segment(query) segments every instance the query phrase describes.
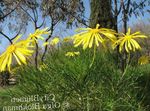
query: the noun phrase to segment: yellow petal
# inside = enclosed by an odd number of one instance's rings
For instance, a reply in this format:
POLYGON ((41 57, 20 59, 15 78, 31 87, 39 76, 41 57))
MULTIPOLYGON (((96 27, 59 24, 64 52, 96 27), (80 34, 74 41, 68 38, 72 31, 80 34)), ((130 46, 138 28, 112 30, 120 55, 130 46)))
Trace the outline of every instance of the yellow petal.
POLYGON ((50 42, 45 42, 43 45, 43 46, 47 46, 49 43, 50 42))
POLYGON ((125 49, 127 52, 128 53, 129 53, 128 46, 127 42, 125 42, 125 49))
POLYGON ((4 71, 6 68, 9 56, 10 55, 6 55, 6 56, 3 60, 2 65, 1 63, 2 67, 1 65, 1 71, 4 71))
POLYGON ((21 65, 21 63, 19 59, 15 53, 13 53, 13 55, 15 58, 18 64, 21 65))
POLYGON ((92 36, 89 44, 89 48, 91 48, 92 47, 95 36, 95 34, 93 34, 93 38, 92 36))
POLYGON ((131 31, 131 29, 129 27, 128 30, 126 34, 126 35, 130 35, 131 31))
POLYGON ((99 46, 98 39, 100 37, 95 36, 95 43, 97 47, 99 46))
POLYGON ((134 40, 132 38, 131 40, 135 46, 136 49, 141 49, 140 45, 134 40))
POLYGON ((22 63, 27 64, 26 61, 26 59, 23 54, 16 50, 15 53, 16 55, 22 63))
POLYGON ((128 39, 127 43, 128 41, 128 46, 131 51, 132 49, 131 44, 128 39))
POLYGON ((9 71, 10 71, 10 66, 12 62, 12 54, 10 54, 9 57, 7 66, 9 71))
POLYGON ((97 24, 96 27, 97 30, 100 26, 100 24, 97 24))
POLYGON ((18 35, 13 41, 13 43, 15 43, 20 39, 22 35, 18 35))

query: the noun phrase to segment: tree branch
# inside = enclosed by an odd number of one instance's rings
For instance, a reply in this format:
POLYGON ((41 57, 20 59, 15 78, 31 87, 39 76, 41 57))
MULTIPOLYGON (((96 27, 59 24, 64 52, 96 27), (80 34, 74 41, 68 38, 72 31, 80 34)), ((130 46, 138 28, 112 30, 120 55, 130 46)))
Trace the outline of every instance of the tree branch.
POLYGON ((144 4, 147 0, 144 0, 144 1, 140 3, 137 7, 133 9, 133 12, 137 10, 140 6, 140 4, 144 4))
MULTIPOLYGON (((51 33, 45 41, 45 42, 49 42, 48 41, 52 36, 54 28, 53 19, 51 25, 50 29, 51 33)), ((47 44, 44 49, 43 56, 42 54, 41 61, 44 62, 44 58, 46 54, 48 48, 47 44)))
POLYGON ((37 25, 37 28, 41 28, 43 26, 45 22, 45 17, 43 21, 38 27, 37 25))
POLYGON ((35 22, 34 18, 22 7, 20 6, 21 9, 30 17, 33 22, 35 22))
POLYGON ((13 44, 12 40, 5 34, 4 33, 0 31, 0 35, 1 34, 12 44, 13 44))
POLYGON ((4 19, 6 17, 16 10, 17 8, 20 4, 22 0, 19 1, 19 2, 14 9, 13 9, 8 13, 1 17, 0 16, 0 20, 4 19))
MULTIPOLYGON (((64 10, 73 17, 80 23, 88 27, 90 26, 85 23, 81 21, 83 20, 81 20, 77 17, 76 16, 69 12, 67 11, 69 10, 64 10)), ((58 5, 58 6, 63 12, 64 8, 58 5)))
POLYGON ((22 27, 21 27, 16 35, 12 38, 11 37, 11 41, 12 41, 20 34, 22 27))

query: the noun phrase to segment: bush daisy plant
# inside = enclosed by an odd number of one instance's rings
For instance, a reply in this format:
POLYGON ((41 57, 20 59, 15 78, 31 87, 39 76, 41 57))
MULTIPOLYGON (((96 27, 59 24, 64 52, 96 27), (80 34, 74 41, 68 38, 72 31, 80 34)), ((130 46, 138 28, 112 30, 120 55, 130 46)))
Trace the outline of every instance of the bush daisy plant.
MULTIPOLYGON (((93 50, 93 56, 91 64, 89 66, 90 68, 93 64, 96 56, 96 51, 100 44, 105 48, 106 48, 106 44, 110 43, 112 47, 112 49, 114 49, 118 46, 119 47, 119 51, 121 54, 124 50, 125 51, 128 53, 130 53, 132 51, 140 50, 141 48, 140 44, 137 41, 137 39, 142 39, 147 38, 147 37, 139 32, 134 32, 136 33, 131 34, 131 29, 129 28, 127 33, 126 34, 122 33, 121 34, 117 34, 114 30, 106 28, 102 28, 98 23, 95 28, 79 28, 76 30, 77 34, 70 38, 64 38, 64 42, 65 40, 66 42, 72 40, 73 42, 74 47, 77 47, 82 46, 83 50, 90 49, 92 48, 93 50), (116 35, 119 36, 119 39, 117 39, 116 35)), ((27 58, 33 54, 34 52, 32 48, 36 45, 34 44, 37 43, 38 39, 44 39, 42 35, 49 34, 50 32, 46 28, 41 30, 39 29, 36 30, 35 33, 29 35, 29 37, 25 40, 17 40, 21 38, 21 35, 17 36, 16 39, 13 40, 10 46, 9 45, 5 52, 2 53, 0 57, 0 70, 1 72, 6 70, 10 71, 11 70, 11 66, 14 60, 16 60, 19 65, 26 64, 27 64, 27 58)), ((52 45, 56 45, 60 42, 60 38, 56 37, 55 38, 50 41, 51 42, 46 42, 43 44, 44 46, 49 44, 52 45)), ((80 55, 81 54, 77 51, 78 52, 68 52, 64 55, 70 57, 71 57, 80 55)), ((145 63, 146 62, 147 64, 147 61, 143 62, 145 63)), ((141 57, 140 62, 142 59, 141 57)), ((139 62, 142 64, 144 63, 139 62)))
POLYGON ((34 52, 33 48, 35 47, 35 42, 36 44, 38 39, 43 39, 41 40, 45 39, 41 36, 44 34, 49 34, 49 31, 48 33, 47 28, 46 28, 42 30, 38 29, 32 34, 28 35, 30 36, 26 38, 28 39, 18 41, 21 37, 21 35, 17 36, 14 40, 12 40, 10 45, 6 48, 5 52, 3 52, 0 56, 0 72, 7 71, 11 72, 11 67, 14 62, 15 64, 15 60, 19 65, 25 64, 26 66, 27 62, 27 58, 33 54, 34 52))
POLYGON ((110 42, 114 43, 116 40, 116 35, 115 37, 116 32, 113 30, 105 28, 100 28, 100 25, 98 24, 97 23, 96 28, 92 29, 93 28, 80 28, 75 31, 79 34, 77 34, 74 36, 73 45, 74 43, 74 47, 79 47, 77 46, 81 45, 83 46, 83 50, 87 49, 88 48, 92 48, 94 49, 93 53, 94 52, 92 61, 90 65, 90 67, 91 67, 94 61, 97 47, 99 47, 100 44, 102 44, 102 46, 105 46, 104 41, 106 41, 106 39, 110 40, 110 42))
MULTIPOLYGON (((6 102, 1 102, 0 106, 16 106, 16 103, 8 101, 12 95, 16 95, 16 97, 22 97, 27 94, 32 95, 37 94, 41 95, 50 94, 57 94, 57 101, 63 104, 67 101, 69 104, 68 110, 84 111, 85 109, 92 111, 97 110, 101 111, 105 110, 112 111, 124 111, 128 110, 143 111, 143 102, 146 96, 147 98, 149 93, 144 93, 147 91, 146 87, 149 87, 148 82, 144 85, 143 76, 141 81, 140 79, 142 74, 146 74, 147 79, 149 76, 149 71, 147 67, 141 70, 142 66, 138 67, 132 67, 127 68, 128 62, 124 72, 118 69, 114 63, 115 56, 110 56, 116 53, 107 53, 103 56, 99 55, 105 53, 97 49, 104 48, 115 49, 119 48, 120 55, 128 54, 133 53, 138 50, 142 50, 141 42, 137 40, 148 38, 139 32, 131 33, 131 29, 129 28, 126 34, 122 33, 118 34, 114 30, 106 28, 102 28, 98 23, 95 28, 80 28, 76 30, 77 34, 76 34, 71 37, 67 37, 61 40, 61 38, 55 37, 51 39, 47 42, 43 43, 44 46, 49 45, 53 48, 52 53, 54 54, 49 54, 45 62, 44 62, 36 68, 31 66, 29 67, 24 67, 24 66, 28 64, 28 58, 32 56, 35 52, 36 44, 40 45, 38 42, 39 39, 44 39, 43 35, 51 33, 45 29, 39 30, 41 29, 36 30, 35 33, 31 34, 24 40, 21 39, 21 35, 17 36, 14 40, 10 41, 11 44, 7 47, 5 51, 0 55, 0 72, 8 71, 12 74, 19 73, 19 84, 16 84, 16 87, 8 92, 7 97, 2 90, 2 96, 4 95, 3 101, 6 102), (88 50, 92 51, 92 57, 89 61, 89 55, 90 55, 88 50), (138 83, 142 83, 143 89, 138 83), (15 63, 17 67, 12 68, 15 63), (21 69, 19 65, 24 65, 21 69), (60 46, 60 48, 58 47, 55 48, 55 46, 60 46)), ((148 64, 150 60, 150 56, 141 56, 137 62, 141 65, 148 64)), ((40 101, 39 104, 45 104, 56 101, 40 101)), ((65 110, 65 107, 60 107, 60 110, 65 110)), ((144 80, 146 81, 150 79, 144 80)))
POLYGON ((118 45, 119 49, 119 52, 122 53, 125 51, 125 53, 126 51, 129 55, 131 51, 141 50, 141 47, 137 40, 138 39, 142 39, 147 38, 147 37, 139 32, 139 31, 132 34, 131 35, 131 31, 130 27, 125 35, 124 33, 119 34, 114 31, 115 30, 105 28, 101 28, 99 24, 98 25, 97 23, 96 28, 92 29, 93 28, 80 28, 76 30, 77 34, 73 36, 74 40, 73 41, 74 47, 77 47, 81 45, 83 46, 83 50, 87 49, 88 48, 93 48, 93 52, 94 52, 92 61, 90 65, 90 67, 91 67, 94 61, 97 47, 99 47, 100 43, 105 49, 106 47, 106 42, 104 41, 107 41, 107 43, 111 43, 112 49, 115 49, 118 45), (119 39, 117 39, 116 35, 119 36, 119 39))
MULTIPOLYGON (((130 60, 130 54, 131 52, 135 52, 136 50, 140 50, 142 49, 139 43, 138 42, 139 39, 144 39, 148 37, 140 33, 139 31, 134 33, 131 33, 131 29, 129 27, 128 30, 126 34, 123 33, 119 34, 119 39, 115 41, 112 47, 115 48, 118 46, 119 48, 119 52, 125 54, 127 54, 128 58, 127 56, 127 63, 125 65, 125 70, 123 74, 123 77, 128 67, 130 60)), ((123 69, 124 71, 124 68, 123 69)))

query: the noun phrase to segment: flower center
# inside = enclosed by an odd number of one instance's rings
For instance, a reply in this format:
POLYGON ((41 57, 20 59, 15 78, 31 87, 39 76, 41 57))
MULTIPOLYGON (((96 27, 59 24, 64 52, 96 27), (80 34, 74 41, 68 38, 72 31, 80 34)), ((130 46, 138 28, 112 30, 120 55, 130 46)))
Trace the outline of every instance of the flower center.
POLYGON ((98 33, 100 31, 98 29, 97 29, 90 30, 94 33, 98 33))
POLYGON ((8 48, 8 52, 10 53, 13 53, 15 51, 16 47, 16 46, 12 44, 12 46, 11 44, 8 48))
POLYGON ((126 36, 126 39, 129 40, 133 37, 130 36, 126 36))

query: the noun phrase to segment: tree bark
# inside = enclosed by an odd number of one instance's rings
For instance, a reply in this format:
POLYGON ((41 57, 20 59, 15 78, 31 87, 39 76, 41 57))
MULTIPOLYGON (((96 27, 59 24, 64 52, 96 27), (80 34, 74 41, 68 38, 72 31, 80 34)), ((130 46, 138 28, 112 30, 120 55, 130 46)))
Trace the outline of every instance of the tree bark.
POLYGON ((92 27, 92 28, 96 26, 97 22, 98 23, 102 26, 100 27, 113 28, 114 26, 113 17, 111 9, 112 9, 111 2, 111 0, 91 0, 91 8, 90 23, 90 27, 92 27))

